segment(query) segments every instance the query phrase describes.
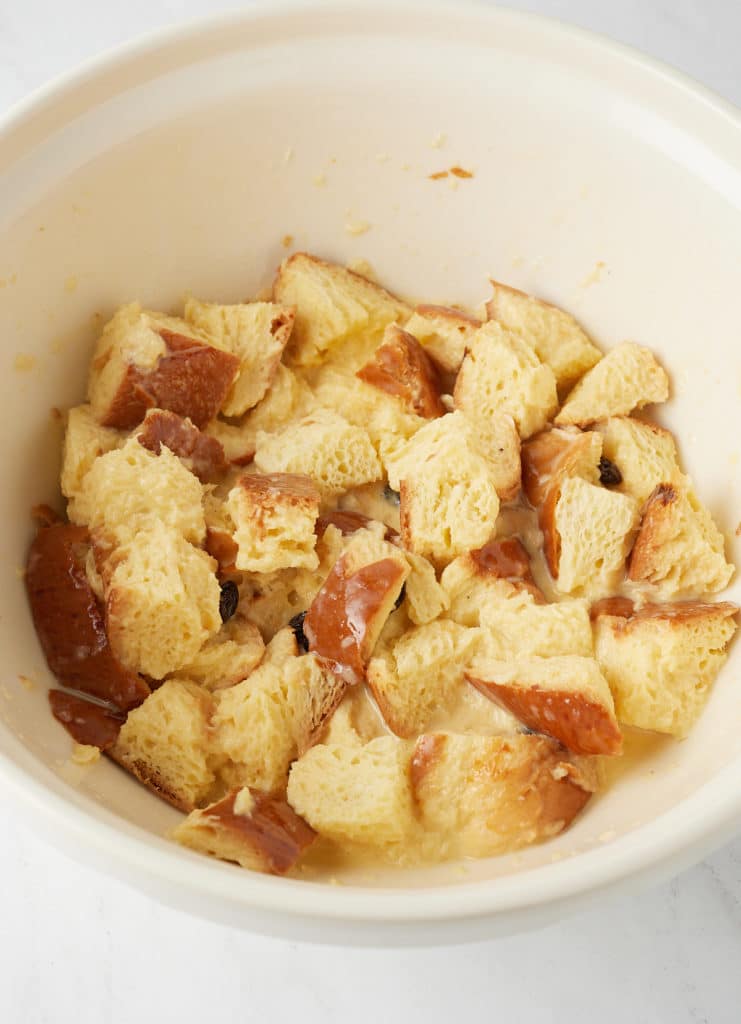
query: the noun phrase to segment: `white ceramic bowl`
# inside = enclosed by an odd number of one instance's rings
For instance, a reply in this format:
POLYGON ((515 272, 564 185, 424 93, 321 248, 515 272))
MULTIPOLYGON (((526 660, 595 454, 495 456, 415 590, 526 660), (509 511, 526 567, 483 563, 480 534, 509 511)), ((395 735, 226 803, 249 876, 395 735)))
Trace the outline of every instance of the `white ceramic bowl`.
POLYGON ((63 847, 175 905, 255 929, 328 941, 406 943, 482 937, 543 922, 594 898, 679 869, 731 834, 741 818, 741 648, 735 648, 698 727, 682 745, 657 742, 563 837, 518 856, 420 871, 349 878, 340 886, 263 877, 191 855, 162 838, 176 815, 107 761, 86 770, 69 764, 70 740, 46 710, 48 675, 34 635, 19 572, 30 536, 29 507, 54 495, 61 431, 51 411, 82 399, 85 370, 99 318, 133 296, 158 308, 176 305, 186 290, 214 299, 238 300, 266 283, 283 254, 282 239, 340 261, 366 257, 383 280, 411 297, 476 303, 485 297, 488 273, 567 306, 606 346, 629 337, 653 347, 672 371, 674 397, 661 416, 681 437, 685 461, 738 555, 741 364, 737 295, 741 256, 741 132, 736 112, 688 81, 620 47, 544 20, 481 7, 383 6, 369 2, 346 10, 265 9, 160 34, 94 62, 11 112, 0 126, 0 314, 3 414, 0 621, 0 768, 22 811, 63 847), (473 179, 429 180, 429 174, 456 164, 473 170, 473 179), (362 220, 371 226, 363 235, 345 229, 362 220), (21 673, 36 682, 30 691, 19 684, 21 673))

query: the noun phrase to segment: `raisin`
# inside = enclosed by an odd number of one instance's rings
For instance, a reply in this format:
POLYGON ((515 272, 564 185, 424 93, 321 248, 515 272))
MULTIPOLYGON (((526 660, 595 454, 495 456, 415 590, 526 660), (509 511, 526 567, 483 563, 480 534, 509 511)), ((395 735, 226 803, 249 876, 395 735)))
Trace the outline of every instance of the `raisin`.
POLYGON ((400 502, 400 497, 399 492, 395 491, 387 484, 384 486, 383 495, 385 500, 393 504, 398 506, 400 502))
POLYGON ((404 601, 406 594, 406 583, 403 583, 402 587, 398 597, 394 605, 394 610, 398 609, 404 601))
POLYGON ((618 467, 610 460, 603 455, 599 462, 599 473, 600 483, 606 486, 610 486, 619 485, 622 481, 622 475, 618 467))
POLYGON ((222 622, 229 620, 235 613, 237 609, 239 601, 239 592, 235 583, 231 580, 225 580, 221 585, 221 591, 219 608, 222 622))
POLYGON ((289 624, 293 630, 298 645, 304 652, 308 652, 309 648, 309 642, 304 632, 303 625, 307 612, 303 611, 290 619, 289 624))

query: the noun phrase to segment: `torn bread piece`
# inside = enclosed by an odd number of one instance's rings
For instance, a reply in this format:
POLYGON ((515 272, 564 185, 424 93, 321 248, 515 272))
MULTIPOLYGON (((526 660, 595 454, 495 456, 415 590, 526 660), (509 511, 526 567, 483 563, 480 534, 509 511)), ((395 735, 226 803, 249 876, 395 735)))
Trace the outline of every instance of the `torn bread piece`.
POLYGON ((411 568, 405 584, 405 601, 409 617, 414 624, 421 625, 437 619, 449 606, 448 595, 437 580, 434 568, 426 559, 406 550, 403 555, 411 568))
POLYGON ((223 624, 220 630, 205 643, 190 662, 182 666, 180 674, 208 690, 213 691, 230 687, 246 679, 260 663, 264 655, 265 645, 257 625, 238 614, 223 624))
POLYGON ((441 400, 441 383, 436 369, 415 337, 394 324, 390 324, 384 332, 382 344, 376 349, 373 360, 358 370, 356 376, 367 384, 398 399, 409 412, 428 419, 443 415, 446 410, 441 400))
POLYGON ((136 433, 137 439, 142 446, 158 456, 163 446, 167 447, 203 483, 212 483, 221 479, 227 470, 227 462, 222 445, 217 439, 202 432, 189 420, 169 411, 155 410, 148 411, 141 426, 136 433))
POLYGON ((235 563, 237 569, 255 572, 268 572, 289 567, 315 569, 320 561, 315 550, 316 541, 315 524, 318 517, 321 497, 319 490, 310 477, 286 473, 247 474, 240 477, 229 493, 226 503, 228 511, 235 526, 233 536, 238 548, 235 563))
POLYGON ((540 360, 552 369, 559 389, 572 384, 599 361, 603 355, 573 317, 558 307, 516 289, 492 280, 493 294, 486 307, 489 318, 495 320, 508 330, 519 334, 532 346, 540 360))
POLYGON ((482 325, 480 320, 464 311, 457 308, 424 304, 416 307, 414 312, 404 325, 404 330, 415 336, 427 353, 443 371, 452 374, 457 374, 465 355, 466 349, 470 347, 473 337, 478 329, 482 325))
POLYGON ((456 412, 434 420, 424 427, 386 463, 391 486, 400 491, 400 518, 402 538, 405 548, 444 564, 463 552, 487 542, 494 531, 499 508, 499 501, 490 462, 482 452, 474 433, 462 413, 456 412))
POLYGON ((106 629, 113 653, 128 668, 159 680, 194 660, 203 645, 221 627, 220 604, 221 590, 215 573, 216 563, 206 552, 188 543, 181 534, 154 519, 127 543, 110 553, 104 548, 95 552, 105 585, 106 629))
POLYGON ((552 532, 546 549, 551 553, 549 565, 557 587, 563 593, 593 598, 602 597, 613 593, 626 568, 626 562, 639 520, 639 507, 634 498, 591 484, 577 476, 563 481, 552 521, 544 526, 544 531, 552 532))
POLYGON ((595 431, 582 432, 572 429, 551 428, 538 434, 522 445, 522 486, 528 501, 540 511, 541 507, 558 498, 562 482, 569 477, 580 477, 595 485, 600 481, 599 466, 603 443, 602 435, 595 431))
POLYGON ((395 737, 385 736, 373 740, 362 746, 317 745, 292 765, 288 782, 287 799, 294 810, 322 835, 339 842, 348 841, 373 847, 381 847, 403 843, 413 837, 417 827, 415 809, 410 784, 409 765, 410 747, 395 737))
POLYGON ((576 754, 589 755, 616 755, 622 752, 622 736, 616 719, 613 698, 608 684, 594 658, 567 654, 558 656, 518 658, 512 661, 500 661, 489 658, 477 658, 466 672, 467 680, 487 697, 499 703, 518 718, 529 730, 550 736, 576 754))
POLYGON ((203 488, 200 482, 165 445, 157 455, 147 449, 133 436, 121 447, 97 458, 84 478, 80 490, 68 507, 68 515, 72 522, 89 526, 92 531, 100 530, 112 541, 119 544, 128 543, 145 533, 155 520, 193 543, 201 543, 205 535, 205 523, 202 505, 203 488))
POLYGON ((554 603, 540 603, 528 589, 513 586, 505 580, 491 580, 482 597, 478 610, 478 619, 482 632, 481 648, 492 658, 503 660, 534 655, 545 657, 575 655, 590 657, 593 653, 592 632, 588 607, 585 600, 565 598, 554 603))
POLYGON ((409 566, 401 551, 387 542, 364 536, 368 530, 354 536, 343 554, 335 564, 310 606, 302 626, 310 647, 331 671, 349 683, 358 683, 364 678, 366 665, 386 621, 393 610, 410 571, 409 566))
POLYGON ((205 432, 221 443, 228 461, 237 467, 252 462, 257 444, 257 435, 261 432, 274 433, 311 412, 317 404, 308 385, 285 365, 279 363, 272 382, 264 398, 238 422, 228 422, 220 418, 213 419, 205 428, 205 432))
POLYGON ((335 366, 324 366, 317 374, 313 384, 315 398, 320 405, 339 414, 348 422, 364 429, 382 460, 390 453, 394 452, 428 421, 407 409, 397 398, 361 380, 354 374, 344 373, 335 366))
POLYGON ((737 628, 737 606, 727 602, 716 604, 690 601, 659 605, 648 604, 629 616, 601 614, 595 619, 595 645, 596 657, 613 693, 618 720, 625 724, 669 734, 681 738, 685 737, 699 716, 708 696, 710 688, 727 657, 726 648, 737 628))
POLYGON ((209 338, 184 320, 144 310, 137 302, 120 308, 105 327, 94 352, 88 386, 88 395, 94 416, 104 426, 128 430, 139 424, 149 408, 167 409, 191 420, 200 429, 218 413, 239 371, 239 360, 233 355, 211 344, 209 338))
POLYGON ((353 487, 382 478, 382 466, 366 431, 349 423, 341 416, 329 410, 319 409, 275 434, 258 433, 254 464, 261 473, 286 473, 303 474, 311 477, 320 488, 324 496, 336 495, 353 487))
POLYGON ((569 394, 555 420, 556 425, 563 426, 571 424, 583 427, 611 416, 626 415, 649 404, 666 401, 669 393, 669 382, 666 374, 649 348, 630 342, 623 342, 612 349, 584 376, 569 394))
POLYGON ((481 610, 492 600, 496 601, 507 595, 524 590, 529 591, 536 602, 544 601, 544 596, 533 582, 529 554, 516 536, 491 541, 482 547, 458 557, 444 569, 440 579, 441 586, 448 596, 450 618, 462 625, 473 627, 480 625, 481 610))
POLYGON ((219 773, 229 786, 249 786, 264 792, 280 792, 284 789, 290 763, 307 748, 341 699, 345 684, 335 676, 324 670, 313 654, 297 656, 293 630, 281 630, 268 646, 263 663, 243 682, 215 693, 216 709, 213 719, 214 745, 224 760, 219 773))
POLYGON ((513 418, 520 436, 525 439, 542 429, 558 407, 555 377, 550 367, 541 362, 530 346, 517 335, 504 329, 495 321, 489 321, 480 328, 472 340, 457 377, 454 394, 455 408, 463 411, 483 434, 491 434, 490 420, 497 414, 507 414, 513 418))
POLYGON ((415 737, 427 728, 434 712, 445 712, 456 697, 464 678, 464 670, 478 647, 479 637, 477 630, 468 629, 449 620, 440 619, 408 630, 400 637, 388 644, 380 643, 368 666, 367 681, 382 715, 391 731, 403 738, 415 737))
POLYGON ((439 838, 438 859, 466 856, 483 857, 514 850, 556 835, 569 825, 586 804, 597 785, 590 764, 574 764, 559 744, 548 738, 534 735, 481 736, 434 733, 422 736, 417 740, 411 762, 412 788, 424 828, 439 838))
POLYGON ((95 419, 90 405, 80 405, 69 410, 67 420, 62 455, 62 466, 60 484, 63 495, 68 499, 74 499, 80 491, 83 479, 98 457, 121 446, 127 438, 122 432, 103 426, 95 419))
POLYGON ((276 302, 295 308, 295 324, 289 347, 290 356, 297 365, 312 365, 321 362, 328 352, 359 335, 379 337, 388 324, 395 321, 404 322, 411 312, 408 306, 378 285, 342 266, 330 263, 300 251, 285 260, 279 270, 273 286, 273 296, 276 302))
POLYGON ((165 682, 148 697, 141 706, 130 712, 119 733, 117 741, 108 752, 113 759, 161 797, 179 809, 188 812, 208 800, 216 780, 211 742, 210 721, 214 709, 213 696, 189 680, 173 678, 165 682))
POLYGON ((686 476, 671 483, 660 483, 649 497, 644 507, 640 528, 630 556, 629 579, 655 584, 663 594, 715 593, 728 585, 735 567, 726 560, 724 538, 707 509, 700 501, 686 476))
POLYGON ((185 306, 185 319, 205 334, 219 348, 234 355, 239 361, 238 373, 221 406, 222 414, 229 417, 241 416, 260 402, 270 387, 293 327, 294 314, 292 309, 269 302, 256 302, 232 305, 209 304, 189 297, 185 306))
POLYGON ((283 798, 247 788, 232 791, 216 802, 200 810, 193 811, 172 833, 174 838, 185 847, 239 865, 244 868, 269 874, 282 875, 295 865, 302 854, 314 841, 316 834, 293 810, 283 798))
POLYGON ((642 506, 659 484, 676 482, 682 477, 677 449, 673 434, 656 424, 624 416, 612 416, 605 421, 596 424, 594 429, 602 435, 604 456, 617 468, 620 480, 613 489, 634 497, 642 506))

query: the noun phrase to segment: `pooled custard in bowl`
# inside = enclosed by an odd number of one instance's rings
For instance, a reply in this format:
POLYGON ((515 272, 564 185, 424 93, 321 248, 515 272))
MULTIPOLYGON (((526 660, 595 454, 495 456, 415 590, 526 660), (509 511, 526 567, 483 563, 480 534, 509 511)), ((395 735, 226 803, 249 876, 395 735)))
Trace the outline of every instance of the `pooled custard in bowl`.
POLYGON ((298 874, 318 853, 401 864, 490 856, 548 839, 568 827, 599 788, 603 760, 621 757, 625 726, 683 738, 699 715, 736 628, 736 605, 707 599, 725 588, 732 574, 721 534, 684 473, 673 436, 637 412, 668 397, 667 374, 647 347, 623 342, 604 355, 567 312, 497 282, 481 320, 457 308, 406 304, 368 278, 299 252, 282 263, 269 300, 225 306, 189 299, 180 317, 124 305, 104 328, 91 360, 87 402, 68 413, 61 479, 65 518, 41 506, 25 574, 34 622, 56 686, 49 695, 52 712, 77 743, 99 749, 184 815, 173 837, 188 847, 261 872, 298 874))

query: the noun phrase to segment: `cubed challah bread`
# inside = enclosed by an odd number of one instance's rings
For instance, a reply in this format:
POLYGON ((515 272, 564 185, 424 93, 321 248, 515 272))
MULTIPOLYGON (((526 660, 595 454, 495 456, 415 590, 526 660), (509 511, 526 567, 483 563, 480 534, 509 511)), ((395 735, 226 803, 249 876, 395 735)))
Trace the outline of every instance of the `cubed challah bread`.
POLYGON ((496 660, 489 657, 477 657, 466 671, 466 677, 481 693, 505 707, 529 729, 552 737, 577 755, 614 755, 622 752, 622 737, 617 723, 611 690, 594 658, 567 654, 558 656, 541 656, 520 657, 513 660, 496 660))
POLYGON ((342 266, 330 263, 300 251, 292 255, 281 265, 273 286, 274 301, 295 308, 295 323, 289 347, 290 357, 298 365, 317 364, 332 349, 359 335, 379 337, 390 322, 406 320, 411 309, 378 285, 342 266))
POLYGON ((371 361, 356 372, 358 378, 376 389, 392 396, 400 402, 408 412, 427 419, 443 415, 446 410, 441 399, 441 382, 436 368, 416 338, 395 324, 390 324, 385 330, 381 345, 377 348, 371 361))
POLYGON ((602 435, 602 452, 619 471, 621 481, 613 488, 622 493, 629 494, 642 506, 659 484, 675 482, 682 477, 675 441, 671 433, 655 424, 642 421, 626 416, 612 416, 606 420, 596 424, 594 429, 602 435))
POLYGON ((492 296, 486 306, 488 316, 509 331, 518 334, 531 345, 540 360, 552 369, 559 389, 572 384, 599 361, 602 354, 572 316, 556 306, 496 281, 492 281, 492 296))
POLYGON ((626 415, 649 404, 666 401, 669 393, 669 384, 667 375, 649 349, 631 342, 623 342, 612 349, 591 369, 583 377, 569 394, 554 421, 559 426, 574 424, 582 427, 611 416, 626 415))
POLYGON ((443 371, 452 374, 457 374, 467 350, 470 346, 475 333, 481 325, 481 321, 462 310, 445 306, 419 305, 404 325, 404 330, 416 337, 427 353, 443 371))
POLYGON ((315 833, 292 809, 282 797, 246 788, 234 790, 205 808, 192 811, 173 831, 173 838, 190 849, 260 872, 278 875, 285 874, 314 841, 315 833))
POLYGON ((737 606, 730 603, 679 602, 665 605, 646 605, 636 613, 626 617, 608 614, 597 616, 595 623, 595 656, 613 692, 617 717, 623 724, 684 737, 697 719, 707 699, 710 688, 727 657, 725 650, 737 628, 737 606))
POLYGON ((176 807, 187 812, 207 801, 216 781, 214 769, 216 761, 211 742, 211 719, 214 709, 212 695, 188 679, 172 678, 163 683, 137 708, 130 712, 110 753, 112 757, 138 779, 176 807))
POLYGON ((88 396, 94 416, 102 425, 126 430, 137 426, 149 408, 167 409, 189 419, 200 428, 218 413, 239 372, 239 358, 213 345, 209 337, 182 319, 144 310, 137 302, 120 308, 104 328, 93 355, 88 386, 88 396))
POLYGON ((522 438, 526 439, 543 428, 557 408, 556 380, 550 367, 541 362, 531 346, 518 335, 505 329, 496 321, 488 321, 476 332, 467 351, 456 380, 454 396, 456 408, 462 410, 485 433, 490 432, 489 421, 495 414, 506 414, 512 417, 522 438))
POLYGON ((220 408, 223 415, 230 417, 241 416, 260 402, 270 386, 293 328, 294 314, 292 309, 269 302, 256 302, 233 305, 225 305, 203 302, 190 297, 185 304, 184 318, 209 338, 214 345, 239 359, 238 372, 220 408))
POLYGON ((324 495, 335 495, 356 486, 382 478, 382 467, 368 434, 363 428, 349 423, 341 416, 331 410, 318 409, 275 434, 258 433, 254 461, 255 466, 261 473, 286 473, 301 474, 311 477, 324 495))
POLYGON ((319 561, 315 548, 316 542, 315 524, 320 508, 320 492, 310 477, 285 473, 245 474, 239 478, 229 493, 226 504, 235 526, 233 536, 237 546, 235 564, 237 569, 255 572, 269 572, 285 568, 317 568, 319 561))
POLYGON ((682 477, 671 483, 660 483, 645 502, 640 528, 630 558, 629 575, 632 580, 653 583, 663 595, 706 593, 715 593, 727 585, 735 569, 726 559, 724 539, 708 510, 699 500, 687 477, 682 477))
POLYGON ((94 416, 90 405, 80 405, 68 411, 62 455, 62 465, 60 483, 62 494, 69 500, 75 499, 81 488, 83 479, 98 457, 124 444, 125 436, 122 432, 101 425, 94 416))
POLYGON ((417 740, 411 762, 412 789, 423 827, 438 838, 441 859, 462 856, 485 857, 511 850, 555 835, 567 827, 588 801, 597 784, 589 768, 573 763, 560 745, 548 738, 534 735, 478 736, 437 733, 422 736, 417 740))

